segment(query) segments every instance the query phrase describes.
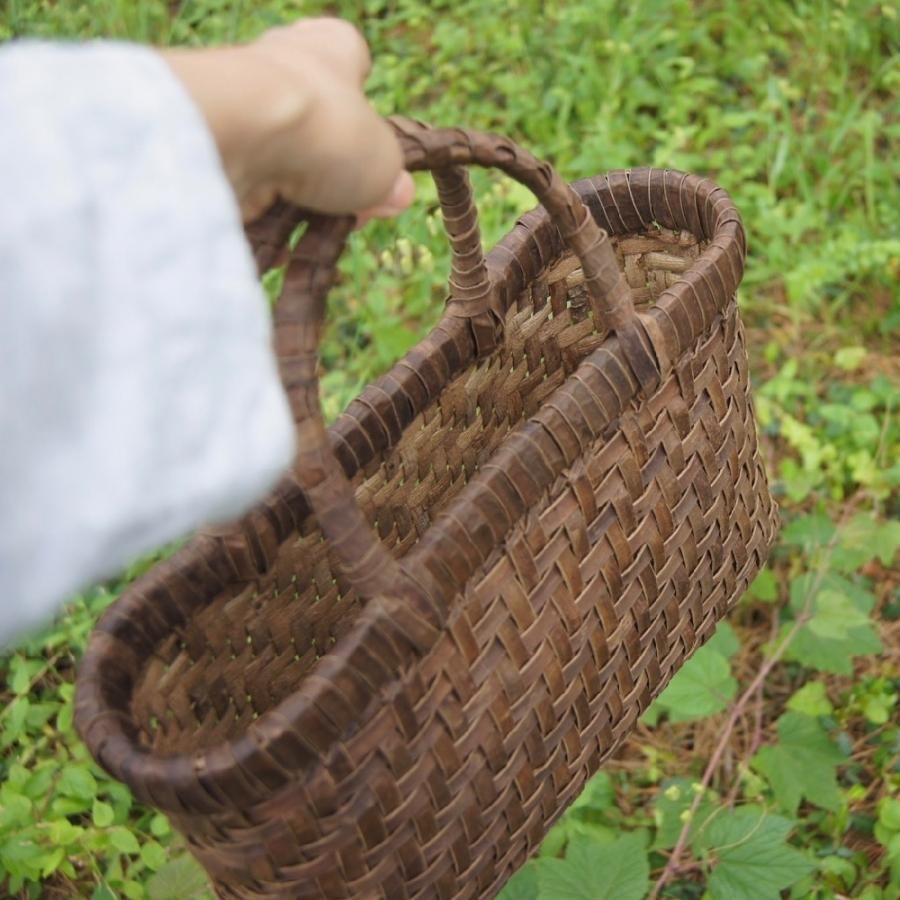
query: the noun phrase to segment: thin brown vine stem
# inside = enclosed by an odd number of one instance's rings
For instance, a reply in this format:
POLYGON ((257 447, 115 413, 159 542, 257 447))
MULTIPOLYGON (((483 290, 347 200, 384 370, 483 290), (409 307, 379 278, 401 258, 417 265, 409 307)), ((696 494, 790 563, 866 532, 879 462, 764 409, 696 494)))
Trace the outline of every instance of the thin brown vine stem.
POLYGON ((662 873, 650 892, 647 900, 657 900, 662 890, 680 869, 680 858, 687 844, 693 819, 719 765, 733 730, 749 702, 761 687, 773 668, 780 660, 794 638, 809 617, 809 601, 775 651, 761 666, 753 680, 734 705, 718 742, 701 779, 700 788, 695 794, 679 836, 662 873))
MULTIPOLYGON (((753 717, 753 730, 750 742, 744 756, 744 760, 749 760, 761 746, 763 738, 764 704, 765 703, 764 692, 765 684, 761 680, 755 692, 755 697, 753 717)), ((778 606, 773 608, 770 627, 770 645, 775 643, 780 624, 780 618, 778 606)), ((739 789, 739 779, 735 778, 724 805, 729 808, 735 803, 739 789)))
MULTIPOLYGON (((684 823, 674 847, 661 874, 648 895, 647 900, 658 900, 662 890, 681 869, 680 858, 688 842, 692 821, 725 753, 732 732, 743 714, 746 707, 757 691, 761 691, 766 679, 783 656, 801 628, 805 625, 811 616, 813 600, 828 570, 827 562, 822 561, 813 582, 809 587, 802 608, 792 626, 769 658, 764 661, 753 680, 733 706, 720 738, 704 771, 699 787, 687 812, 684 823)), ((859 501, 855 498, 850 500, 840 522, 846 522, 859 501)), ((838 540, 837 528, 825 549, 830 559, 838 540)))

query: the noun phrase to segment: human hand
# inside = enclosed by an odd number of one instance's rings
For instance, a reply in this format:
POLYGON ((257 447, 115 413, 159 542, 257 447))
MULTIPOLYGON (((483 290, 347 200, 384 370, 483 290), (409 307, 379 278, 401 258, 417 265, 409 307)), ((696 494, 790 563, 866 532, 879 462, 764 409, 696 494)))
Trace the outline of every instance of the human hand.
POLYGON ((410 205, 414 194, 413 178, 402 169, 402 154, 393 132, 367 101, 362 90, 371 66, 367 45, 357 30, 341 19, 306 19, 289 26, 273 29, 251 44, 203 50, 163 50, 163 57, 185 86, 206 119, 246 222, 258 217, 279 196, 298 205, 328 213, 360 213, 363 218, 394 215, 410 205))

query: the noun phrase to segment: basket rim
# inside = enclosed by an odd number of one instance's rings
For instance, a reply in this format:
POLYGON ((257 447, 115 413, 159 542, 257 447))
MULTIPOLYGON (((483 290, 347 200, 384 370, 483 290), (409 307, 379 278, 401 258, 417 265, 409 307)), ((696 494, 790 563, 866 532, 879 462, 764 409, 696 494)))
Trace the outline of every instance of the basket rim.
MULTIPOLYGON (((219 596, 228 583, 260 577, 299 523, 302 492, 288 480, 235 524, 200 534, 171 558, 151 568, 105 611, 93 632, 78 670, 74 724, 100 766, 130 787, 138 798, 170 812, 220 812, 259 803, 321 761, 333 740, 355 728, 361 714, 416 655, 424 655, 442 633, 464 569, 478 571, 464 537, 489 520, 478 507, 504 477, 503 452, 511 462, 531 442, 545 440, 551 429, 539 420, 544 408, 504 441, 489 461, 439 516, 445 528, 430 527, 401 563, 408 580, 393 596, 376 596, 365 603, 348 633, 319 660, 293 693, 254 720, 243 733, 190 753, 160 754, 143 745, 130 711, 134 685, 154 649, 177 628, 219 596), (193 591, 189 607, 168 587, 174 583, 193 591), (444 557, 455 554, 456 566, 439 559, 437 531, 444 557), (447 527, 459 537, 448 555, 447 527), (242 570, 234 560, 237 546, 247 563, 242 570), (375 643, 378 657, 367 649, 375 643)), ((726 191, 708 179, 673 170, 642 168, 614 171, 572 183, 598 223, 616 236, 652 230, 654 224, 691 233, 708 243, 698 260, 639 317, 662 372, 688 352, 734 296, 743 271, 745 240, 740 215, 726 191), (688 304, 701 315, 679 314, 688 304)), ((502 288, 504 308, 564 249, 559 233, 541 206, 523 215, 486 257, 490 274, 502 288)), ((610 422, 617 422, 623 406, 643 390, 629 370, 614 333, 582 361, 557 391, 595 371, 617 367, 623 403, 610 411, 610 422)), ((464 342, 465 321, 444 316, 435 328, 450 343, 464 342)), ((341 432, 338 423, 329 430, 340 446, 341 432)), ((516 518, 492 546, 501 546, 516 518)), ((404 358, 414 358, 421 342, 404 358)))

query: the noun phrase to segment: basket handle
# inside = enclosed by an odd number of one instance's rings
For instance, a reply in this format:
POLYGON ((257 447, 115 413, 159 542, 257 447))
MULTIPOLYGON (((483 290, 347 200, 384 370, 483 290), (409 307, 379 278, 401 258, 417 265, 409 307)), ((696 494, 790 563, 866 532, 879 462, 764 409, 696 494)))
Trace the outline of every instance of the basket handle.
MULTIPOLYGON (((477 210, 467 169, 459 165, 432 170, 441 209, 445 232, 451 245, 451 269, 447 307, 449 314, 469 319, 478 359, 494 349, 502 333, 502 320, 491 308, 492 288, 481 240, 477 210)), ((260 275, 284 259, 291 234, 309 216, 305 210, 279 199, 245 229, 260 275)), ((409 119, 389 119, 398 134, 410 135, 431 130, 428 125, 409 119)))
MULTIPOLYGON (((276 313, 276 344, 283 380, 297 424, 298 450, 294 474, 305 493, 324 533, 337 553, 346 577, 363 598, 395 593, 399 584, 408 582, 400 565, 383 545, 357 505, 351 485, 333 453, 321 413, 317 374, 318 354, 327 294, 335 278, 335 267, 354 220, 349 217, 308 216, 309 227, 293 253, 276 313)), ((404 119, 393 121, 401 144, 407 169, 446 172, 467 164, 498 168, 531 189, 550 214, 566 243, 580 260, 593 312, 605 328, 615 331, 638 382, 647 387, 658 382, 659 369, 634 308, 630 292, 606 232, 595 221, 574 190, 545 162, 539 161, 504 137, 460 129, 428 129, 404 119)))

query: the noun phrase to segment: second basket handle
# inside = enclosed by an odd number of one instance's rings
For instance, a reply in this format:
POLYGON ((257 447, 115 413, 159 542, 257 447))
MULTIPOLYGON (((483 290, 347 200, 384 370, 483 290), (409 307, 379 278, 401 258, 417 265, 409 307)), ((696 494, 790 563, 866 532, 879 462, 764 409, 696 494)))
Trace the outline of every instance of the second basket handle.
MULTIPOLYGON (((297 425, 299 449, 295 469, 296 479, 307 495, 322 530, 338 554, 346 577, 363 598, 392 593, 405 579, 400 566, 383 545, 357 505, 353 489, 333 453, 321 414, 317 372, 318 354, 327 294, 335 278, 335 266, 353 222, 349 217, 313 216, 291 259, 277 311, 276 343, 283 378, 297 425)), ((596 223, 574 190, 546 162, 541 162, 506 138, 460 129, 426 129, 400 121, 396 123, 408 170, 446 170, 469 164, 498 168, 531 189, 547 210, 563 238, 581 262, 586 287, 595 318, 600 318, 605 328, 615 331, 637 380, 646 387, 658 380, 659 371, 634 309, 631 295, 606 232, 596 223)))

